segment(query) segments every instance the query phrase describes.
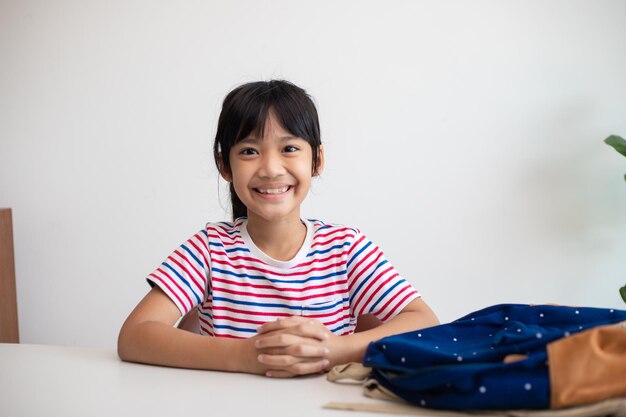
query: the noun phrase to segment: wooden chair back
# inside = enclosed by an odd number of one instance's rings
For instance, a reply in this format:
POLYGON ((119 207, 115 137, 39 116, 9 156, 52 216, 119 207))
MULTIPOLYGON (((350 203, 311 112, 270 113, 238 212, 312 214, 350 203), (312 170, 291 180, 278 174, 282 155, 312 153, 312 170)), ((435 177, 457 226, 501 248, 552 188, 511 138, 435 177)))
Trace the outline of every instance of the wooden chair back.
POLYGON ((0 208, 0 343, 19 343, 19 338, 15 273, 12 218, 12 209, 0 208))

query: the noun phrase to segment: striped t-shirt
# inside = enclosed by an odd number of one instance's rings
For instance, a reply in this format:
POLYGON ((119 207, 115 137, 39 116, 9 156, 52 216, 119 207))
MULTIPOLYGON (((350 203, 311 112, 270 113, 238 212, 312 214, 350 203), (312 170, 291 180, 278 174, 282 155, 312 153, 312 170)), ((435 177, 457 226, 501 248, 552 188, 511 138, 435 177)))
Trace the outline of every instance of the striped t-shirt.
POLYGON ((407 304, 420 295, 395 269, 385 258, 381 250, 356 229, 314 220, 304 220, 307 230, 305 242, 296 256, 291 261, 278 261, 268 256, 256 247, 247 231, 247 218, 239 218, 233 223, 211 223, 180 246, 148 277, 149 283, 158 285, 178 307, 183 315, 198 307, 201 333, 206 335, 241 338, 254 336, 259 325, 281 318, 297 315, 319 319, 334 334, 341 335, 353 333, 358 315, 371 313, 384 322, 398 314, 407 304))

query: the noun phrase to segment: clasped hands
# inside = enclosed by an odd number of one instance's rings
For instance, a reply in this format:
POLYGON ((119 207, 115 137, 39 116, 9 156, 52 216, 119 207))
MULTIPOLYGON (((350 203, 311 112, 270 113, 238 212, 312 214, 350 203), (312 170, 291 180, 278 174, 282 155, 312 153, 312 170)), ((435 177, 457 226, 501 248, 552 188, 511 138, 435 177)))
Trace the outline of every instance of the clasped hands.
POLYGON ((342 344, 342 338, 331 333, 319 320, 296 316, 295 316, 263 324, 257 329, 258 335, 250 339, 256 350, 257 360, 260 365, 259 371, 269 377, 275 377, 282 378, 323 372, 338 363, 342 344))

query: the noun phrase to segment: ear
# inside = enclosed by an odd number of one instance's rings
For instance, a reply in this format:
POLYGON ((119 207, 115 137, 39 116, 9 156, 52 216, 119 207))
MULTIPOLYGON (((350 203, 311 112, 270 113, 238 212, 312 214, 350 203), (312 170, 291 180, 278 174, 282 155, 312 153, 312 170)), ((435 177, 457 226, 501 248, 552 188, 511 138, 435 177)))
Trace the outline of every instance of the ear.
POLYGON ((228 182, 232 182, 232 175, 230 171, 231 170, 226 169, 225 165, 222 158, 222 154, 220 152, 218 159, 218 169, 219 171, 221 176, 228 182))
POLYGON ((322 144, 321 143, 318 152, 317 163, 317 167, 314 173, 313 172, 313 176, 320 176, 324 170, 325 162, 324 148, 322 144))

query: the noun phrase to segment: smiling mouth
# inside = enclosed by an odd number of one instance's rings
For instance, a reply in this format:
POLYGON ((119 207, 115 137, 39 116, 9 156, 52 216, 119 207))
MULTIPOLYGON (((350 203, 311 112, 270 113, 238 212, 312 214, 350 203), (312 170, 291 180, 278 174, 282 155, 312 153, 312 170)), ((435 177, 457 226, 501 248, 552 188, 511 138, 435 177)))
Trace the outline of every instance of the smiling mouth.
POLYGON ((260 194, 271 195, 275 195, 282 194, 288 191, 293 187, 290 186, 283 186, 285 187, 263 189, 257 188, 253 189, 260 194))

